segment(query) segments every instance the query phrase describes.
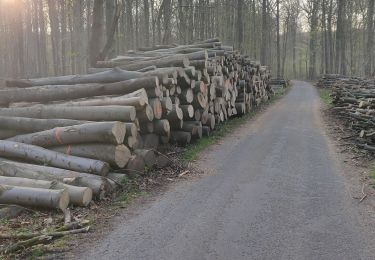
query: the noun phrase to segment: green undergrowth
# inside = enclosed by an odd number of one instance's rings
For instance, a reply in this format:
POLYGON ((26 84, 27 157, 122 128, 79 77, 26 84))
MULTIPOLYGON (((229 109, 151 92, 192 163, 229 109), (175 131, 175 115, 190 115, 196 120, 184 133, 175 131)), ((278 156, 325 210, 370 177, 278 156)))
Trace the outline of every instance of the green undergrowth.
POLYGON ((114 205, 118 205, 123 206, 128 204, 134 199, 141 196, 147 195, 147 192, 141 190, 140 185, 140 178, 134 177, 124 177, 122 180, 123 189, 121 193, 117 197, 114 205))
POLYGON ((372 181, 372 185, 374 189, 375 187, 375 164, 373 164, 370 172, 370 177, 372 181))
POLYGON ((321 98, 325 104, 330 105, 332 104, 332 99, 330 95, 331 91, 328 89, 319 89, 319 94, 321 98))
POLYGON ((270 98, 271 99, 264 103, 260 106, 254 110, 247 114, 241 117, 237 117, 226 121, 216 126, 214 130, 209 137, 204 137, 200 139, 195 141, 195 143, 189 145, 182 155, 182 159, 189 162, 196 160, 200 152, 204 150, 209 146, 218 142, 222 138, 232 131, 234 129, 242 125, 264 108, 268 106, 280 98, 285 95, 289 88, 283 89, 270 98))

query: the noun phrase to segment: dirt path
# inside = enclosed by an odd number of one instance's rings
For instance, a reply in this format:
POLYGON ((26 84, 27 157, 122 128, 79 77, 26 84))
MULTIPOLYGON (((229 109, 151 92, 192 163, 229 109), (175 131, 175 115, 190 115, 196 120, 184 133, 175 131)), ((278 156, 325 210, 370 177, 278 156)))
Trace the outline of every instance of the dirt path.
POLYGON ((350 194, 347 182, 341 173, 341 169, 322 127, 319 110, 319 98, 315 89, 307 83, 295 81, 295 85, 287 95, 255 120, 243 126, 231 136, 224 139, 221 143, 210 148, 201 159, 201 166, 207 168, 209 173, 201 178, 180 183, 145 207, 139 208, 133 217, 119 217, 117 226, 111 234, 94 244, 84 246, 76 256, 85 259, 338 259, 374 259, 374 224, 371 228, 364 228, 363 216, 358 213, 361 206, 350 194))

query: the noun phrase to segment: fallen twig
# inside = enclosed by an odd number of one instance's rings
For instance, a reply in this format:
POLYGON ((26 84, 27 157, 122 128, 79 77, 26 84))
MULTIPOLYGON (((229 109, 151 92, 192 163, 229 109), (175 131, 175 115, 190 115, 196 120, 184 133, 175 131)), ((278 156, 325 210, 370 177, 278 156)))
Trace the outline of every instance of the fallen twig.
POLYGON ((89 232, 90 226, 87 226, 87 227, 79 229, 70 230, 58 232, 52 232, 47 234, 41 235, 28 239, 29 240, 20 241, 9 246, 10 247, 1 248, 0 250, 0 254, 3 253, 7 253, 7 254, 18 251, 18 250, 33 246, 34 245, 40 244, 51 241, 54 238, 56 238, 72 234, 83 233, 89 232))
POLYGON ((367 196, 367 195, 364 191, 365 184, 363 184, 362 187, 362 192, 363 196, 360 200, 359 203, 361 203, 367 196))
POLYGON ((187 170, 183 172, 178 175, 178 177, 181 177, 186 174, 189 173, 189 170, 187 170))

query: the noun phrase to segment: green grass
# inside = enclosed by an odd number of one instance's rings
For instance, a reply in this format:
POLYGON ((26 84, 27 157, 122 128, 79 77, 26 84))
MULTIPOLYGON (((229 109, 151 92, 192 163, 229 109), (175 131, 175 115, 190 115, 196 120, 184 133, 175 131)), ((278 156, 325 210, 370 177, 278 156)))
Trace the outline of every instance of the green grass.
POLYGON ((332 99, 330 95, 330 90, 328 89, 319 89, 319 93, 321 98, 325 104, 330 105, 332 104, 332 99))
POLYGON ((372 184, 374 188, 375 186, 375 164, 374 164, 371 169, 370 173, 370 177, 372 180, 372 184))
POLYGON ((263 107, 267 106, 277 100, 284 95, 288 91, 285 88, 284 90, 272 96, 270 100, 263 104, 258 108, 251 112, 241 117, 234 118, 224 122, 217 126, 216 126, 214 130, 209 137, 204 137, 198 140, 193 144, 187 147, 187 148, 182 155, 182 159, 188 162, 196 160, 200 152, 207 148, 209 146, 216 143, 219 140, 225 136, 229 133, 235 128, 242 125, 260 111, 263 107))
POLYGON ((116 198, 115 204, 122 206, 124 206, 128 204, 134 199, 138 197, 147 195, 147 192, 141 190, 138 181, 137 177, 131 178, 127 177, 122 180, 122 185, 124 185, 124 189, 122 193, 116 198))

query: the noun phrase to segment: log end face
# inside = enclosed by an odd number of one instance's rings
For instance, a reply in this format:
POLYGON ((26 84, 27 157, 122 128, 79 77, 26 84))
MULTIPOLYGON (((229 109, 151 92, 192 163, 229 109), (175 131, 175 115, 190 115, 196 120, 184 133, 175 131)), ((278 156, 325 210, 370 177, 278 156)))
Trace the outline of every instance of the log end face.
POLYGON ((117 144, 122 144, 126 135, 126 125, 124 123, 120 122, 116 122, 113 127, 112 129, 112 133, 115 138, 116 145, 117 144))
POLYGON ((58 208, 63 211, 65 211, 67 208, 70 202, 70 197, 67 189, 63 189, 65 190, 61 190, 61 191, 58 203, 58 208))
POLYGON ((81 205, 78 206, 80 206, 87 207, 92 200, 93 194, 93 193, 91 188, 86 188, 83 190, 82 197, 81 205))
POLYGON ((120 145, 116 147, 115 152, 115 158, 116 166, 120 168, 124 168, 128 162, 131 156, 131 152, 130 151, 125 145, 120 145))

